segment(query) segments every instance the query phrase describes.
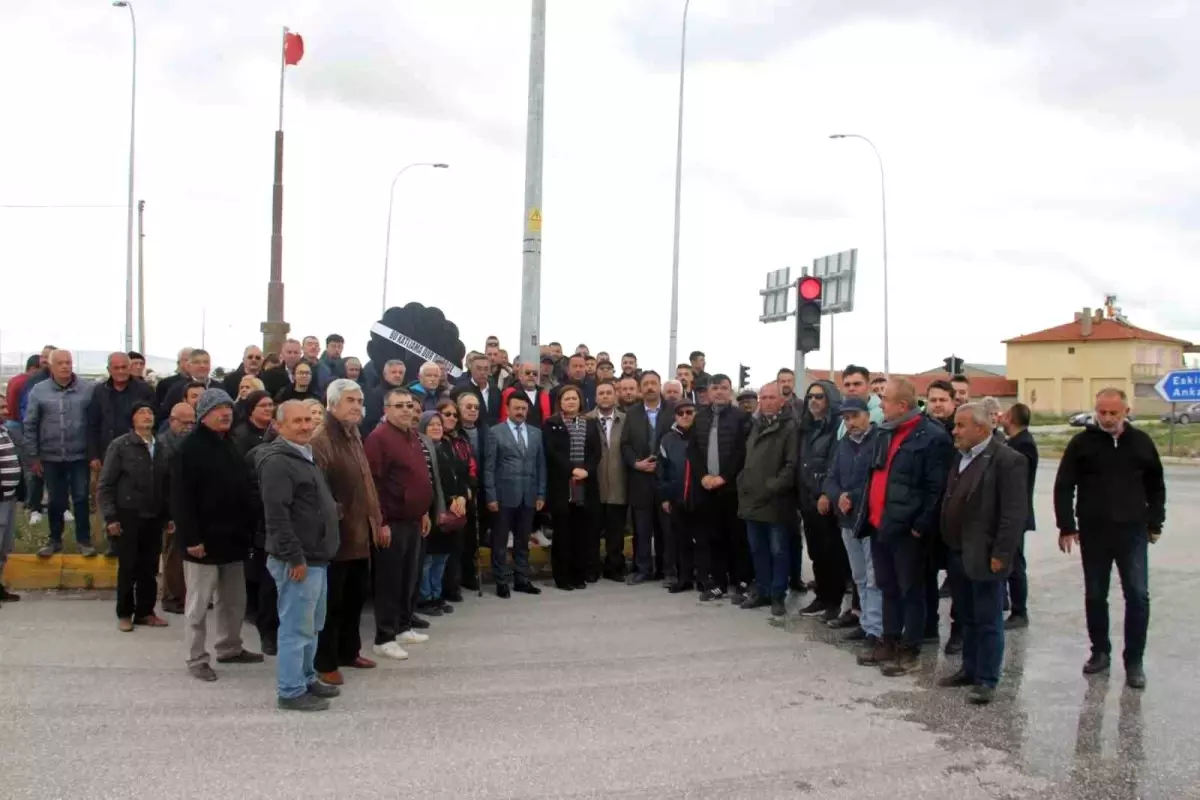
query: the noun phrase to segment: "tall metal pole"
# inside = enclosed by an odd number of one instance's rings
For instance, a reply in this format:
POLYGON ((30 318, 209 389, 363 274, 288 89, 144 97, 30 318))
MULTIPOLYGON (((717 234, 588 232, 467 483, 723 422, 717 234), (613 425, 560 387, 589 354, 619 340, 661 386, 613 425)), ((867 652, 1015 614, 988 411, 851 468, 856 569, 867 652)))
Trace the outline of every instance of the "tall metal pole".
POLYGON ((392 180, 389 195, 389 200, 387 220, 387 232, 385 244, 385 257, 383 269, 383 275, 381 299, 381 316, 387 309, 387 291, 389 268, 390 242, 392 227, 392 219, 394 203, 394 193, 397 181, 408 169, 418 166, 427 166, 442 169, 449 168, 447 163, 420 162, 407 165, 398 171, 392 180))
POLYGON ((681 188, 683 137, 685 66, 687 27, 687 18, 691 0, 685 0, 682 21, 680 56, 676 162, 675 175, 674 216, 672 274, 668 369, 672 369, 677 362, 678 304, 681 212, 681 188))
POLYGON ((546 0, 532 0, 526 156, 525 199, 524 205, 521 314, 519 349, 523 363, 536 363, 539 357, 542 217, 543 126, 546 22, 546 0))
POLYGON ((112 6, 119 8, 127 8, 129 12, 132 36, 130 134, 128 164, 128 186, 126 242, 126 281, 124 346, 126 351, 133 350, 133 336, 134 318, 133 297, 134 289, 133 256, 135 145, 137 73, 137 37, 136 22, 133 4, 128 0, 114 0, 112 6))
POLYGON ((145 200, 139 200, 137 204, 137 258, 138 330, 138 350, 144 357, 146 353, 145 324, 145 294, 144 271, 144 212, 145 200))
POLYGON ((270 274, 268 286, 267 321, 260 326, 264 337, 263 351, 279 353, 290 327, 283 319, 284 307, 284 285, 282 279, 282 224, 283 202, 283 155, 284 143, 283 122, 284 72, 286 68, 285 48, 288 29, 283 27, 280 43, 280 87, 278 128, 274 135, 274 173, 272 200, 272 228, 270 254, 270 274))
POLYGON ((882 222, 882 255, 884 298, 883 318, 884 326, 884 371, 885 377, 890 377, 889 344, 889 292, 888 269, 887 220, 886 183, 884 164, 878 149, 871 139, 865 136, 857 134, 834 134, 829 137, 835 139, 859 139, 867 143, 873 151, 877 160, 880 174, 882 222))

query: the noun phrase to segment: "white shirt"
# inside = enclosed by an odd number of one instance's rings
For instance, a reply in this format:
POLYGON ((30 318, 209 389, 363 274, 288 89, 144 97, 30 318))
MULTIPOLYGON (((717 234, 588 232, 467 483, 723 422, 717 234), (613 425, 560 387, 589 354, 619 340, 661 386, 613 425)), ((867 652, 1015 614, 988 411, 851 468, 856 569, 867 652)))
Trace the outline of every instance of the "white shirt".
POLYGON ((604 433, 607 445, 611 446, 611 437, 612 429, 615 424, 615 410, 606 415, 597 410, 597 419, 600 423, 602 432, 604 433))
POLYGON ((969 450, 963 453, 959 465, 959 474, 965 471, 974 460, 979 457, 991 442, 991 436, 978 444, 969 450))
POLYGON ((488 398, 490 386, 489 382, 485 380, 484 384, 481 387, 478 383, 473 384, 478 389, 483 407, 484 410, 490 410, 488 406, 488 398))

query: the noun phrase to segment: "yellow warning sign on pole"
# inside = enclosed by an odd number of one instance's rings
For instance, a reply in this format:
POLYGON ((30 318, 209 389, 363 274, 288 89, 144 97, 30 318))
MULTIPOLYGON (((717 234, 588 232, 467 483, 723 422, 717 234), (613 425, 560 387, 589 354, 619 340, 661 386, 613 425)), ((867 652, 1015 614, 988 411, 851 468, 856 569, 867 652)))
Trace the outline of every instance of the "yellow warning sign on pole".
POLYGON ((529 211, 527 219, 530 232, 536 233, 540 233, 542 228, 542 217, 539 209, 534 208, 529 211))

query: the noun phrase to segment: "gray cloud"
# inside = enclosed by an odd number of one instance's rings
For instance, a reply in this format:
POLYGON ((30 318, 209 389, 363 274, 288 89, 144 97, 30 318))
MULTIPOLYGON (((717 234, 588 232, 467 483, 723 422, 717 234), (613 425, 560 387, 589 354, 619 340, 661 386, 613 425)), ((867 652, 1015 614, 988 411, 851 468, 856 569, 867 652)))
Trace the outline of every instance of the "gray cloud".
MULTIPOLYGON (((766 60, 780 50, 842 26, 872 20, 942 24, 987 43, 1023 50, 1033 55, 1037 85, 1047 100, 1129 125, 1145 117, 1170 125, 1191 138, 1200 134, 1200 109, 1190 101, 1200 64, 1195 8, 1189 0, 1007 0, 859 0, 852 2, 798 2, 794 0, 738 0, 738 11, 718 20, 707 19, 693 2, 689 22, 689 60, 751 62, 766 60)), ((678 0, 650 0, 620 22, 634 53, 653 68, 667 72, 677 69, 681 4, 678 0)))

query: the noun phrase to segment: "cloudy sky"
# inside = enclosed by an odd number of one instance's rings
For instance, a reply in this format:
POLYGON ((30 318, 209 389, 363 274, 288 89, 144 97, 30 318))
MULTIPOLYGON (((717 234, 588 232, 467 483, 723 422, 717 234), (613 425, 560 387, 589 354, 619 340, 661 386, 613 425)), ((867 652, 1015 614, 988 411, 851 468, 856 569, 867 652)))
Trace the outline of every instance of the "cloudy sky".
MULTIPOLYGON (((883 153, 888 175, 892 370, 928 369, 953 352, 975 362, 1003 362, 1002 339, 1068 321, 1073 311, 1115 292, 1130 319, 1146 327, 1200 341, 1200 114, 1193 99, 1200 72, 1200 15, 1187 0, 863 0, 847 3, 770 0, 693 0, 689 14, 679 350, 704 349, 715 369, 733 372, 741 360, 758 381, 791 360, 791 323, 759 324, 765 272, 848 248, 859 248, 857 310, 837 321, 835 360, 883 366, 879 172, 864 142, 828 140, 836 131, 868 134, 883 153)), ((360 354, 379 308, 389 182, 405 163, 445 160, 450 170, 411 169, 397 185, 389 305, 415 300, 440 306, 472 348, 493 332, 514 350, 518 333, 529 18, 529 0, 447 0, 390 4, 364 0, 136 0, 139 39, 137 197, 146 200, 147 350, 161 356, 204 339, 219 361, 235 364, 242 346, 259 338, 268 275, 273 131, 276 127, 280 26, 303 33, 307 53, 286 77, 285 314, 295 334, 341 332, 360 354)), ((675 123, 681 0, 549 1, 547 41, 542 338, 640 354, 643 365, 665 366, 668 343, 675 123)), ((130 16, 103 0, 0 3, 0 72, 6 123, 0 127, 0 255, 6 290, 0 345, 6 353, 46 344, 102 351, 122 343, 130 59, 130 16)))

